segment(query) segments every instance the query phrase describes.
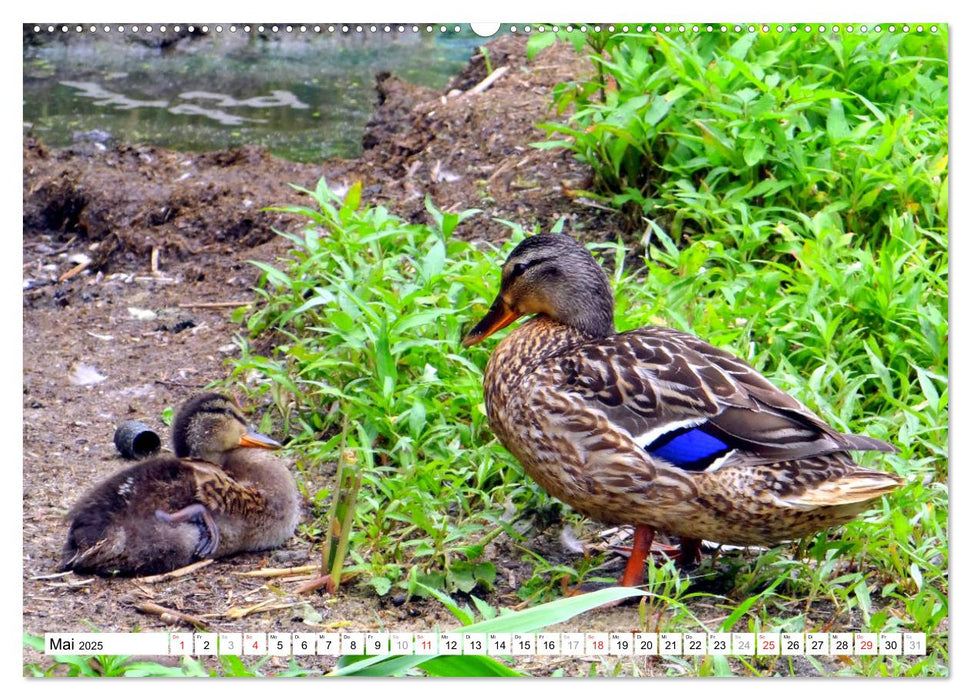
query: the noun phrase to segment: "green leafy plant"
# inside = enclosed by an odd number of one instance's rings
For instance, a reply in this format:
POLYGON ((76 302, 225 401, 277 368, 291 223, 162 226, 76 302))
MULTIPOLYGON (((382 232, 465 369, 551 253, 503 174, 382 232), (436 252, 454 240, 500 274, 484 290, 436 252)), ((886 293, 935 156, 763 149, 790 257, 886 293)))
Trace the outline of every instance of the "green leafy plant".
POLYGON ((738 204, 751 203, 776 210, 784 218, 797 211, 812 214, 827 206, 842 213, 847 229, 877 236, 887 210, 919 215, 924 226, 937 230, 947 221, 947 33, 925 37, 886 33, 815 34, 767 32, 725 33, 716 30, 688 38, 656 34, 615 34, 587 48, 597 78, 563 83, 555 91, 554 104, 559 113, 570 112, 568 120, 543 125, 555 139, 535 144, 542 148, 568 148, 593 170, 593 195, 626 212, 632 228, 642 228, 642 218, 672 220, 676 240, 682 229, 717 236, 740 221, 738 204), (708 205, 717 198, 728 205, 713 213, 708 205))
MULTIPOLYGON (((446 213, 427 205, 435 227, 405 224, 381 207, 361 208, 359 184, 339 197, 322 181, 312 195, 316 208, 292 207, 286 211, 303 214, 310 224, 302 233, 282 233, 293 245, 292 257, 278 266, 256 263, 265 274, 260 292, 267 303, 246 321, 253 334, 272 335, 276 350, 270 355, 256 354, 245 340, 235 373, 260 372, 289 405, 303 462, 344 464, 335 491, 324 489, 311 496, 322 508, 352 488, 356 501, 343 508, 340 534, 353 560, 347 573, 364 572, 376 591, 386 593, 396 584, 413 593, 416 580, 453 590, 489 589, 496 575, 491 563, 481 560, 484 544, 502 530, 508 482, 517 465, 491 451, 482 413, 480 369, 471 358, 457 351, 462 332, 482 296, 493 266, 469 244, 451 237, 456 226, 476 212, 446 213), (349 488, 345 477, 361 481, 349 488)), ((315 530, 333 533, 334 513, 315 530)))

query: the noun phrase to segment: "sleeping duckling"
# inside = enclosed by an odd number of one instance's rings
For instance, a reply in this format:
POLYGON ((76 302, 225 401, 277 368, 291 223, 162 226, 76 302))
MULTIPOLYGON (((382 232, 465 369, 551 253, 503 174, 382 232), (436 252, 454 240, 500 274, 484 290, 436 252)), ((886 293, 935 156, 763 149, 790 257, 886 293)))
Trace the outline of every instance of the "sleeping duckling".
POLYGON ((278 449, 281 444, 249 429, 238 405, 223 395, 208 393, 193 398, 180 408, 172 425, 175 456, 150 459, 116 473, 87 492, 67 514, 72 521, 59 568, 109 575, 148 575, 170 571, 205 557, 223 557, 243 551, 258 551, 279 546, 293 534, 300 517, 299 493, 287 467, 268 453, 251 448, 278 449))
POLYGON ((484 395, 489 422, 500 441, 545 490, 587 516, 606 523, 635 525, 634 548, 621 584, 636 585, 643 579, 643 564, 656 530, 682 536, 682 564, 692 562, 702 539, 736 545, 769 545, 802 537, 849 521, 903 483, 898 475, 858 466, 849 455, 855 451, 896 452, 895 446, 870 437, 840 433, 792 397, 777 388, 744 361, 689 334, 668 328, 648 327, 616 333, 613 297, 606 274, 584 247, 564 234, 545 234, 524 239, 503 264, 500 291, 487 314, 464 339, 465 347, 479 342, 526 314, 534 317, 508 334, 493 351, 484 373, 484 395))

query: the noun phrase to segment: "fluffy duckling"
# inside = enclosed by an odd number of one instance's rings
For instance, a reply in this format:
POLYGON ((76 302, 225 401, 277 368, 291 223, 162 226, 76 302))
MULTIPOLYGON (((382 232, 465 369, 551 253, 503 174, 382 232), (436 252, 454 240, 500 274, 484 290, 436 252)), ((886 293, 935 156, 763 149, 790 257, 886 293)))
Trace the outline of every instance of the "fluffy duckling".
POLYGON ((87 492, 67 514, 72 523, 62 552, 61 569, 110 575, 149 575, 177 569, 201 558, 226 556, 243 551, 258 551, 279 546, 293 534, 300 517, 299 495, 293 478, 286 466, 266 451, 281 447, 278 442, 249 429, 237 403, 224 396, 209 392, 189 400, 179 410, 172 425, 175 456, 150 459, 116 473, 87 492))
POLYGON ((605 273, 583 246, 563 234, 528 237, 512 251, 502 268, 501 289, 487 314, 464 339, 464 346, 475 344, 524 315, 534 316, 507 335, 494 350, 484 372, 484 395, 490 424, 500 441, 545 490, 587 516, 607 523, 636 525, 633 552, 620 584, 637 586, 656 530, 682 536, 682 564, 694 560, 701 539, 736 545, 768 545, 805 536, 849 521, 903 482, 899 476, 856 466, 849 451, 897 451, 892 445, 872 438, 838 432, 792 397, 775 387, 744 361, 685 332, 651 326, 621 333, 615 332, 613 296, 605 273))

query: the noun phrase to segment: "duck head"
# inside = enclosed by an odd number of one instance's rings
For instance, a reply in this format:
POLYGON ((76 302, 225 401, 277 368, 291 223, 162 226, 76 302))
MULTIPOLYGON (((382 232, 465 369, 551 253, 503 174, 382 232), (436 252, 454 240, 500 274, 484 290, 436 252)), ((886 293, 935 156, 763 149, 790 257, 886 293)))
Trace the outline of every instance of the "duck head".
POLYGON ((236 402, 225 396, 214 393, 206 393, 189 400, 180 407, 173 422, 173 442, 176 455, 181 458, 196 458, 222 465, 225 453, 237 448, 252 448, 275 449, 282 447, 280 443, 251 429, 236 402))
POLYGON ((613 296, 605 273, 586 248, 565 234, 539 234, 525 239, 514 248, 503 265, 500 289, 487 314, 468 334, 463 341, 465 348, 474 345, 523 316, 541 314, 593 337, 603 337, 614 333, 613 311, 614 307, 613 296))

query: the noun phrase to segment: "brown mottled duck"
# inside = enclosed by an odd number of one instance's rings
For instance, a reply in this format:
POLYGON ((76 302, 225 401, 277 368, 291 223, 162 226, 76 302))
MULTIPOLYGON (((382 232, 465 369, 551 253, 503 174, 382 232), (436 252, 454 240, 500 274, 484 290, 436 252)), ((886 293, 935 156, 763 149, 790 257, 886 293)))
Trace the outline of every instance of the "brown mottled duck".
POLYGON ((840 433, 788 394, 778 389, 744 361, 689 334, 668 328, 646 327, 620 333, 615 332, 613 296, 605 273, 585 248, 564 234, 542 234, 523 239, 503 264, 500 291, 487 314, 464 339, 465 347, 479 342, 523 316, 534 317, 511 332, 494 349, 484 373, 484 395, 490 425, 501 442, 546 491, 588 517, 610 524, 635 526, 634 545, 620 585, 638 585, 643 579, 643 565, 657 530, 682 537, 681 563, 694 561, 702 539, 733 545, 772 545, 848 522, 903 482, 897 475, 860 467, 850 458, 850 451, 897 451, 891 444, 873 438, 840 433))
POLYGON ((67 514, 71 522, 68 538, 62 552, 61 569, 110 575, 148 575, 177 569, 201 558, 226 556, 240 552, 266 550, 280 545, 292 535, 300 518, 300 500, 294 480, 286 466, 268 451, 280 447, 279 443, 250 429, 236 402, 224 396, 209 392, 189 400, 179 410, 172 425, 175 457, 156 457, 120 471, 89 490, 67 514))

